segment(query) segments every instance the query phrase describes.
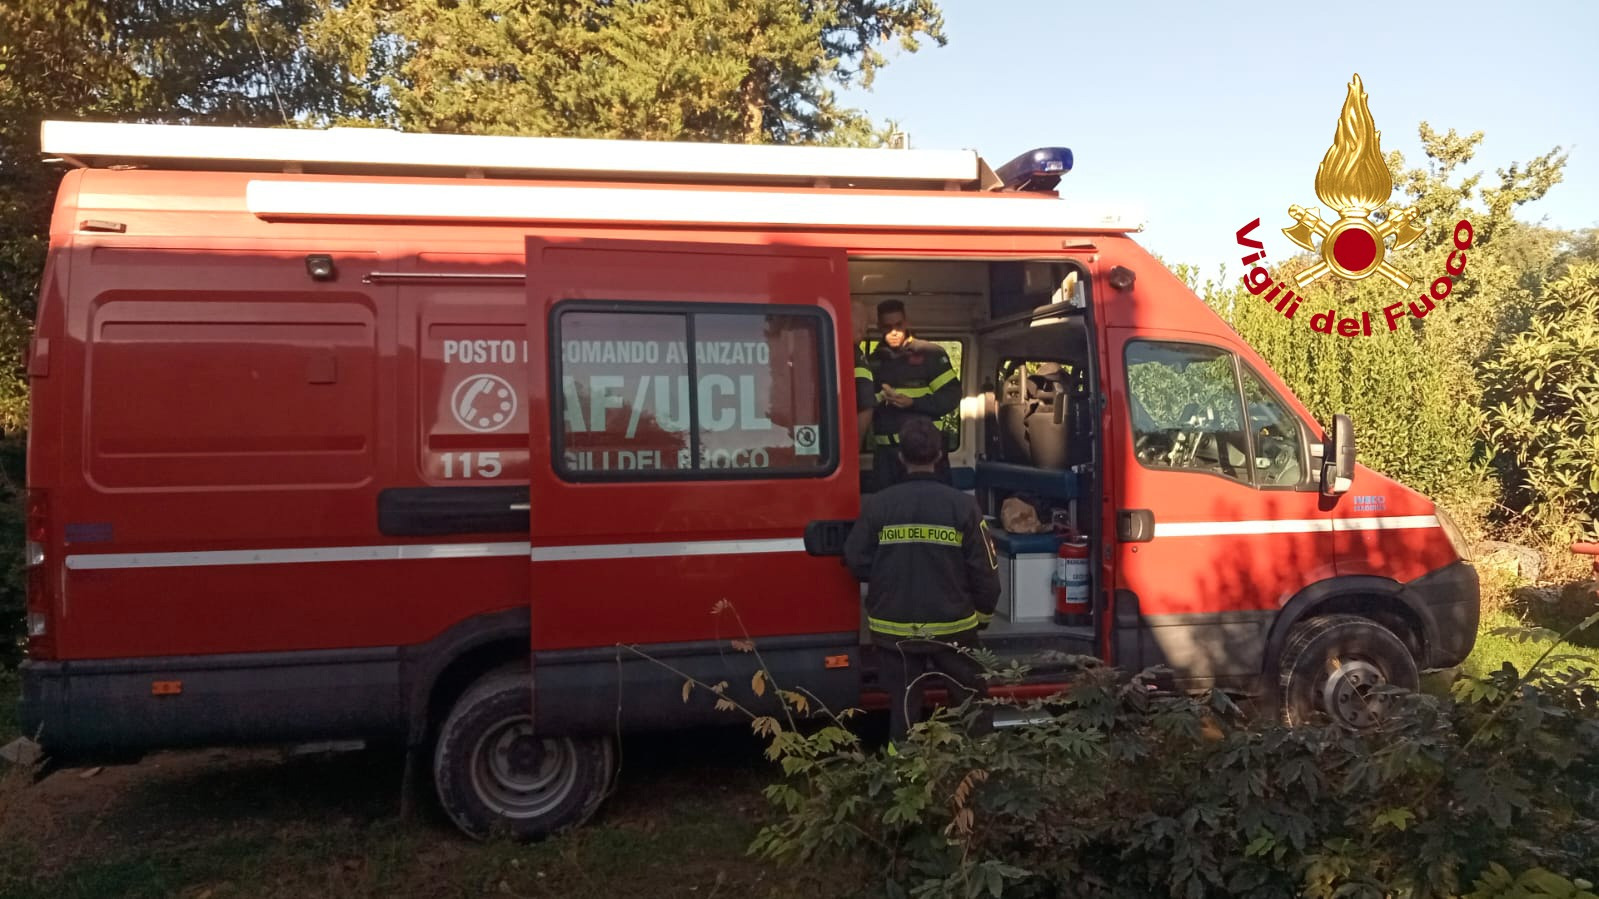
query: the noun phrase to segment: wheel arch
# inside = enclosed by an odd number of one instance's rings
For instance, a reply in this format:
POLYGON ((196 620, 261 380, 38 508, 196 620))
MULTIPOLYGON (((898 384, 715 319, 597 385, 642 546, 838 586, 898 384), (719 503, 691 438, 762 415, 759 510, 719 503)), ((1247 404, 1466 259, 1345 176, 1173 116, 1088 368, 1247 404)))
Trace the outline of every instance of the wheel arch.
POLYGON ((1293 596, 1281 609, 1268 634, 1263 661, 1263 684, 1274 685, 1279 674, 1279 659, 1295 624, 1314 616, 1339 613, 1358 615, 1372 620, 1394 631, 1411 652, 1419 669, 1424 667, 1431 647, 1437 639, 1437 626, 1430 611, 1422 599, 1404 585, 1389 578, 1363 575, 1328 578, 1306 587, 1293 596))
POLYGON ((524 607, 472 617, 457 624, 438 637, 419 647, 407 662, 408 675, 405 682, 409 745, 414 747, 424 745, 457 698, 486 672, 510 663, 531 659, 530 611, 524 607))

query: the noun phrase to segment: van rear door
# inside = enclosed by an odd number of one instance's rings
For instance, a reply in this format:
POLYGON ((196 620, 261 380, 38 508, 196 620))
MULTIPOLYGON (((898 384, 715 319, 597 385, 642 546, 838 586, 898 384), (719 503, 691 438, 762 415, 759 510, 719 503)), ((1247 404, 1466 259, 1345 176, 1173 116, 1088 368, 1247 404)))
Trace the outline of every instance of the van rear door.
MULTIPOLYGON (((844 252, 817 248, 528 238, 527 245, 530 362, 525 397, 529 407, 532 642, 540 697, 548 668, 604 655, 610 678, 624 677, 642 717, 682 718, 681 678, 655 666, 664 679, 618 672, 616 649, 630 645, 712 683, 753 672, 731 641, 752 636, 770 673, 788 686, 806 686, 830 704, 856 701, 858 587, 836 556, 811 556, 804 549, 805 526, 812 521, 855 518, 859 504, 854 415, 841 416, 841 398, 853 389, 847 325, 848 285, 844 252)), ((484 394, 481 408, 489 416, 506 401, 484 394)))

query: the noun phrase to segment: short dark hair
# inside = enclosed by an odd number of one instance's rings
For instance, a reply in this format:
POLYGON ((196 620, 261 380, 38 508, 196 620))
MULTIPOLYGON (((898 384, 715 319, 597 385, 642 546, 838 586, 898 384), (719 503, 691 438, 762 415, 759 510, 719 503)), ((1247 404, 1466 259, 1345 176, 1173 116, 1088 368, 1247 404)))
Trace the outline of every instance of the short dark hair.
POLYGON ((908 464, 919 465, 930 465, 936 463, 943 453, 943 434, 929 418, 917 416, 907 420, 899 429, 898 434, 900 453, 908 464))
POLYGON ((885 314, 896 312, 903 314, 905 313, 905 306, 902 300, 896 299, 888 299, 879 303, 876 308, 876 313, 879 319, 885 314))

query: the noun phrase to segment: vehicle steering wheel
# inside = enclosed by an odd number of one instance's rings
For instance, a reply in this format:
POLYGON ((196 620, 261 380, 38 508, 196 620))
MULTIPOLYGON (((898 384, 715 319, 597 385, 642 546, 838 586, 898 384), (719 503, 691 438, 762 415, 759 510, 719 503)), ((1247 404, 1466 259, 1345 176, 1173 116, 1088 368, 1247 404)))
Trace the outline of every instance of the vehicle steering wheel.
POLYGON ((1135 456, 1144 463, 1153 465, 1162 463, 1169 454, 1173 446, 1173 442, 1167 432, 1155 430, 1146 430, 1137 435, 1134 445, 1135 456))
POLYGON ((1175 467, 1187 467, 1195 458, 1198 451, 1207 437, 1214 441, 1216 436, 1215 428, 1205 427, 1216 420, 1214 408, 1201 409, 1197 403, 1190 402, 1183 409, 1179 417, 1183 427, 1179 430, 1170 462, 1175 467), (1182 459, 1176 458, 1181 453, 1182 459))

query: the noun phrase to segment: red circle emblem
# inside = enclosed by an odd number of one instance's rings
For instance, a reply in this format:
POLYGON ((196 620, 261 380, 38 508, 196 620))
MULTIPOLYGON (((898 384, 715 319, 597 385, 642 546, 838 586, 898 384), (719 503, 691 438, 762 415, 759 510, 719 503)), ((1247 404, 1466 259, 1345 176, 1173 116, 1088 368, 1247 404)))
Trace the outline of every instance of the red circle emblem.
POLYGON ((1373 236, 1362 228, 1348 228, 1336 237, 1333 247, 1333 255, 1338 264, 1350 272, 1362 272, 1371 266, 1376 259, 1378 247, 1373 236))

